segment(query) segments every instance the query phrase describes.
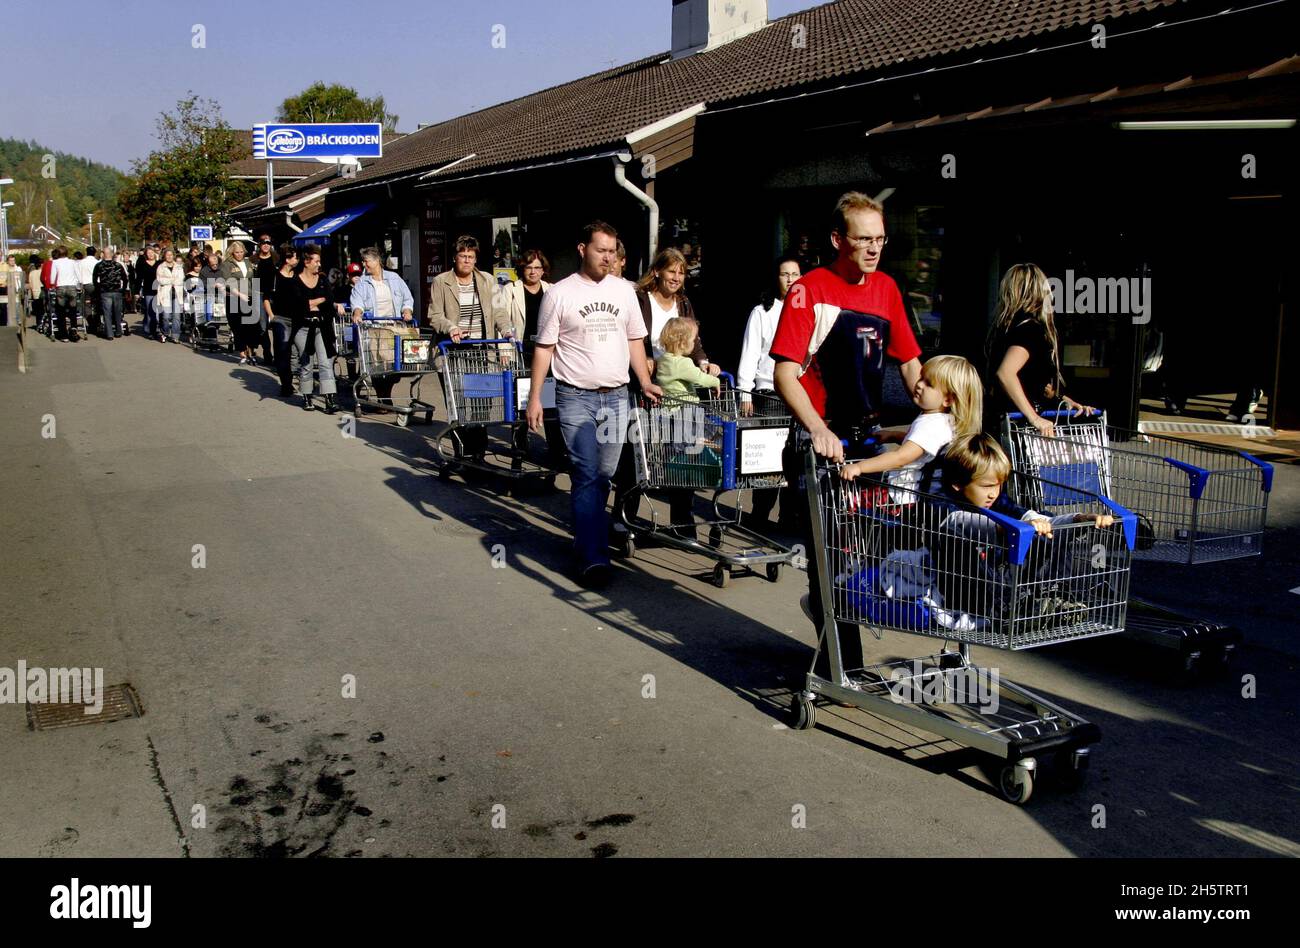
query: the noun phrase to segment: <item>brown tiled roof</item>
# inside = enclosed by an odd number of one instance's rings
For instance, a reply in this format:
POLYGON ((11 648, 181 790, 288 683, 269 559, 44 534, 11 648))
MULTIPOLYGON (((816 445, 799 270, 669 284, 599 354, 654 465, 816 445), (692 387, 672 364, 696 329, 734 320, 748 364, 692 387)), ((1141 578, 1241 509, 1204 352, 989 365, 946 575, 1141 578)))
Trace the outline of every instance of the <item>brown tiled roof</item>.
MULTIPOLYGON (((774 20, 762 29, 717 48, 672 61, 666 52, 426 127, 401 139, 352 178, 331 187, 334 192, 432 169, 473 154, 450 171, 448 177, 592 151, 622 142, 629 133, 703 101, 712 107, 805 87, 814 88, 870 73, 884 74, 905 64, 905 68, 984 47, 1018 42, 1015 48, 1028 47, 1037 35, 1161 8, 1189 7, 1188 13, 1218 12, 1207 0, 839 0, 774 20), (803 45, 792 42, 801 26, 803 45)), ((332 170, 276 191, 277 200, 331 183, 332 170)))

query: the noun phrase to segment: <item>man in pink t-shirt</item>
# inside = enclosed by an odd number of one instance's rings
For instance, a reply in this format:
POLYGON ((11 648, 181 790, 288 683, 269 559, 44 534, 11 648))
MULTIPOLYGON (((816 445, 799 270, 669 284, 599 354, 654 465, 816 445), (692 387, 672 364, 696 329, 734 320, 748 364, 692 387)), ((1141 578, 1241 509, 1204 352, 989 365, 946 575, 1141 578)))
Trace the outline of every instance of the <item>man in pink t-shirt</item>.
POLYGON ((580 271, 554 284, 544 295, 539 315, 527 415, 529 426, 538 433, 543 430, 542 388, 548 371, 556 378, 556 411, 571 460, 571 499, 579 582, 591 588, 603 587, 610 579, 607 503, 609 488, 627 434, 629 369, 636 374, 644 395, 656 403, 662 391, 649 378, 645 359, 628 343, 642 338, 647 334, 631 282, 610 275, 615 261, 618 239, 615 229, 598 220, 585 228, 579 244, 580 271))

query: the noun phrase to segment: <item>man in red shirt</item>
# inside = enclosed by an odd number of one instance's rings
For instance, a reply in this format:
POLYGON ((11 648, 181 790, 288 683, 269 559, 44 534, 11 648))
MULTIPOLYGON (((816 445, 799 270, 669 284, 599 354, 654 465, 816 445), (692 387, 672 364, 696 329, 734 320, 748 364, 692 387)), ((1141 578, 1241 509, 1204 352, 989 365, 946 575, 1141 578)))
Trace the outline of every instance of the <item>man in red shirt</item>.
MULTIPOLYGON (((808 435, 817 454, 833 461, 844 460, 843 437, 854 447, 877 426, 887 357, 897 361, 906 391, 913 391, 921 373, 920 350, 909 324, 898 287, 889 275, 877 272, 886 239, 882 205, 863 194, 852 191, 839 198, 832 219, 831 242, 838 255, 829 266, 813 269, 795 283, 787 294, 770 353, 775 362, 774 385, 808 435)), ((838 623, 842 668, 853 669, 863 667, 860 633, 856 624, 838 623)), ((822 611, 820 587, 809 524, 804 537, 808 550, 809 606, 820 633, 822 611)), ((813 672, 831 678, 826 650, 819 644, 813 672)))

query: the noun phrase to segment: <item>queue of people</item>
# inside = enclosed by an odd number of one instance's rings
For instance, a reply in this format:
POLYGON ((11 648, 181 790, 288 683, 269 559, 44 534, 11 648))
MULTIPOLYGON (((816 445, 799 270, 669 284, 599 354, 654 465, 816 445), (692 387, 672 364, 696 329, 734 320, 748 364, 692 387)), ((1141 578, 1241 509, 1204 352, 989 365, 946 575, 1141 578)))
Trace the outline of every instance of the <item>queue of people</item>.
MULTIPOLYGON (((1065 394, 1050 289, 1043 272, 1029 263, 1012 267, 1004 277, 988 343, 984 382, 974 365, 957 355, 938 355, 923 363, 897 284, 879 268, 888 242, 882 205, 854 191, 839 199, 828 230, 834 259, 805 271, 809 247, 775 262, 771 286, 745 323, 737 381, 741 414, 752 412, 755 399, 780 399, 797 423, 786 450, 786 476, 777 528, 788 534, 808 530, 797 489, 800 453, 808 447, 841 467, 843 478, 879 473, 899 489, 940 488, 942 459, 953 445, 970 443, 1002 411, 1018 410, 1045 435, 1055 431, 1044 406, 1091 410, 1065 394), (919 412, 906 432, 881 432, 884 373, 892 360, 919 412), (898 449, 864 457, 858 447, 869 437, 898 449)), ((532 368, 526 420, 509 439, 515 468, 527 451, 527 428, 546 435, 551 466, 570 472, 576 578, 597 588, 611 579, 609 500, 620 514, 635 481, 625 435, 633 397, 653 404, 666 394, 684 402, 717 385, 720 369, 705 353, 704 322, 685 291, 699 256, 665 247, 636 284, 622 276, 627 252, 613 227, 597 220, 577 240, 578 272, 551 284, 549 259, 538 249, 525 250, 518 279, 502 287, 478 265, 479 243, 466 235, 455 242, 454 267, 434 278, 423 325, 450 342, 497 337, 520 340, 532 368), (553 379, 556 419, 549 419, 541 404, 548 375, 553 379)), ((193 292, 221 292, 241 364, 257 364, 256 349, 280 379, 280 396, 292 397, 295 373, 303 410, 337 411, 335 319, 377 317, 416 328, 415 302, 402 276, 384 268, 380 250, 368 247, 348 270, 348 289, 335 288, 322 273, 320 247, 275 246, 269 235, 260 235, 252 258, 237 240, 226 255, 192 252, 181 261, 173 249, 147 245, 128 268, 109 251, 90 265, 57 252, 38 282, 46 300, 53 298, 62 336, 78 338, 66 317, 79 298, 95 295, 107 339, 115 337, 124 292, 131 289, 140 301, 147 335, 177 342, 181 330, 180 301, 193 292)), ((666 491, 673 529, 693 532, 691 489, 666 491)), ((489 444, 485 427, 457 430, 462 455, 481 460, 489 444)), ((757 492, 747 519, 761 529, 778 501, 776 491, 757 492)), ((818 582, 810 575, 810 596, 815 613, 818 582)), ((855 635, 844 635, 850 664, 855 635)))

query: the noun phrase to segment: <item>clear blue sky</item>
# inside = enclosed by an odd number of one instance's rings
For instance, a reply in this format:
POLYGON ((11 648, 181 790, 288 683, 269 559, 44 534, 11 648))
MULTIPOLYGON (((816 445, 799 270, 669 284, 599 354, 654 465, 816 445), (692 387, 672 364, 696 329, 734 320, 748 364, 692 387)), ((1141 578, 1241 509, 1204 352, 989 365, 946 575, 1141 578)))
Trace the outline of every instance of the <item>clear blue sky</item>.
MULTIPOLYGON (((670 48, 671 0, 563 0, 549 3, 494 0, 466 3, 397 1, 372 5, 326 0, 307 4, 58 0, 4 0, 0 29, 0 136, 36 141, 48 147, 127 169, 131 159, 145 156, 155 146, 154 121, 189 90, 220 102, 227 122, 238 128, 273 119, 278 102, 317 80, 353 86, 362 96, 384 95, 389 109, 399 115, 399 131, 413 131, 418 123, 438 121, 670 48), (494 24, 505 25, 505 49, 491 47, 494 24), (206 48, 192 47, 194 25, 206 27, 206 48)), ((812 0, 768 0, 771 19, 819 4, 812 0)))

